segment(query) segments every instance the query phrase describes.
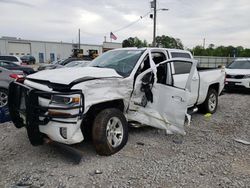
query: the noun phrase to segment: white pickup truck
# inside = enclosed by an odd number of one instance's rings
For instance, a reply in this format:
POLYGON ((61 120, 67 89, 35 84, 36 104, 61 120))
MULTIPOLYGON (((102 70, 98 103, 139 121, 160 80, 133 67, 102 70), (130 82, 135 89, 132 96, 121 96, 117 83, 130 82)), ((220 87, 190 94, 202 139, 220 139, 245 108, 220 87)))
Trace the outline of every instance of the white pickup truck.
POLYGON ((29 139, 32 145, 38 145, 43 144, 45 139, 70 145, 78 143, 91 136, 97 153, 101 155, 110 155, 116 153, 126 144, 128 137, 128 125, 135 126, 141 126, 146 125, 166 130, 169 134, 176 133, 185 134, 184 125, 185 117, 192 117, 187 113, 189 108, 198 106, 207 112, 215 113, 218 102, 218 97, 224 86, 225 73, 223 69, 205 70, 197 71, 197 61, 193 59, 190 52, 182 50, 158 48, 123 48, 109 51, 92 61, 88 67, 63 69, 42 71, 27 77, 23 83, 12 82, 9 89, 9 102, 10 114, 14 123, 17 128, 26 127, 29 139))

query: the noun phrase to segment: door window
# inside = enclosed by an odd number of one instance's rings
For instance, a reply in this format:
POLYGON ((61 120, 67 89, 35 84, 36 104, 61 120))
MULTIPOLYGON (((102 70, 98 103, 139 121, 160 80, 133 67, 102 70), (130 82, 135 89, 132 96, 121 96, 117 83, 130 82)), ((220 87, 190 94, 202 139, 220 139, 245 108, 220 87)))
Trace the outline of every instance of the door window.
POLYGON ((0 64, 1 67, 12 66, 13 68, 13 65, 12 64, 7 62, 1 61, 0 64))
POLYGON ((152 58, 156 65, 166 60, 166 57, 164 53, 160 52, 152 52, 152 58))
POLYGON ((166 64, 159 65, 157 68, 157 83, 166 85, 167 83, 167 64, 165 63, 166 64))
POLYGON ((172 63, 173 67, 173 85, 176 87, 184 89, 186 85, 193 63, 192 65, 192 62, 186 61, 175 61, 172 63))
POLYGON ((172 52, 171 54, 172 58, 186 58, 191 59, 191 55, 189 53, 177 52, 172 52))
POLYGON ((190 62, 179 61, 175 61, 174 63, 173 61, 174 66, 175 74, 186 74, 190 73, 191 67, 192 67, 192 63, 190 62))
MULTIPOLYGON (((150 68, 150 64, 149 57, 150 56, 146 55, 141 64, 137 72, 136 76, 142 73, 148 69, 150 68)), ((154 62, 156 65, 166 60, 166 57, 164 53, 160 52, 152 52, 152 58, 154 62)))
POLYGON ((1 56, 0 59, 3 60, 14 62, 18 61, 16 57, 12 56, 1 56))

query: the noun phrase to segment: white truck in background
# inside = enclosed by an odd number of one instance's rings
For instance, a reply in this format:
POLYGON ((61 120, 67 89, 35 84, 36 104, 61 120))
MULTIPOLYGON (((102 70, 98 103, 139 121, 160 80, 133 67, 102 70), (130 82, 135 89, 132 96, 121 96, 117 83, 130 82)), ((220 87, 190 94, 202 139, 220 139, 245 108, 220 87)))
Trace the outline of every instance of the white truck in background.
POLYGON ((250 90, 250 58, 238 58, 236 59, 226 67, 226 79, 225 88, 226 90, 241 89, 246 90, 250 90))
POLYGON ((122 149, 127 142, 128 136, 128 125, 137 126, 146 125, 166 130, 167 133, 176 133, 185 134, 184 124, 188 109, 198 106, 206 112, 215 113, 218 103, 218 97, 224 86, 225 73, 223 69, 201 70, 197 69, 197 61, 193 59, 190 52, 182 50, 158 48, 125 48, 108 51, 94 60, 86 67, 44 71, 28 76, 23 84, 15 82, 10 85, 9 92, 9 102, 10 114, 14 123, 17 128, 26 127, 29 139, 32 145, 38 145, 43 144, 45 139, 70 145, 80 142, 91 136, 97 153, 101 155, 111 155, 122 149))

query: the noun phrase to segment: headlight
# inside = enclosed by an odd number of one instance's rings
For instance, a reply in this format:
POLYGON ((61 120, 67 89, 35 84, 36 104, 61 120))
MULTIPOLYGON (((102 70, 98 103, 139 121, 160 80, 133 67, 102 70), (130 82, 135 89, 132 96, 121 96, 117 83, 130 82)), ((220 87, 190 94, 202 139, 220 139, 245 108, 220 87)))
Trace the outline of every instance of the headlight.
POLYGON ((81 101, 80 95, 75 95, 70 97, 66 96, 68 97, 64 96, 54 95, 51 97, 51 103, 59 104, 64 105, 80 105, 81 101))
POLYGON ((244 78, 250 78, 250 73, 249 75, 245 75, 244 78))

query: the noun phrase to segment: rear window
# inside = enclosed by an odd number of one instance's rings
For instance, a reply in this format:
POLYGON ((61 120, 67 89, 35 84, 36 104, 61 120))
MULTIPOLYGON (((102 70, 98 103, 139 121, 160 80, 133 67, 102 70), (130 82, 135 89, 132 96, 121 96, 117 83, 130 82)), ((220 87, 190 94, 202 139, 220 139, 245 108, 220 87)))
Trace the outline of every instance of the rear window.
POLYGON ((187 58, 191 59, 191 55, 189 53, 177 52, 172 52, 171 54, 172 58, 187 58))
POLYGON ((177 61, 172 63, 174 63, 175 74, 186 74, 190 73, 192 65, 192 63, 190 62, 185 62, 177 61))
POLYGON ((0 60, 4 60, 9 61, 16 62, 19 60, 15 57, 13 56, 0 56, 0 60))

